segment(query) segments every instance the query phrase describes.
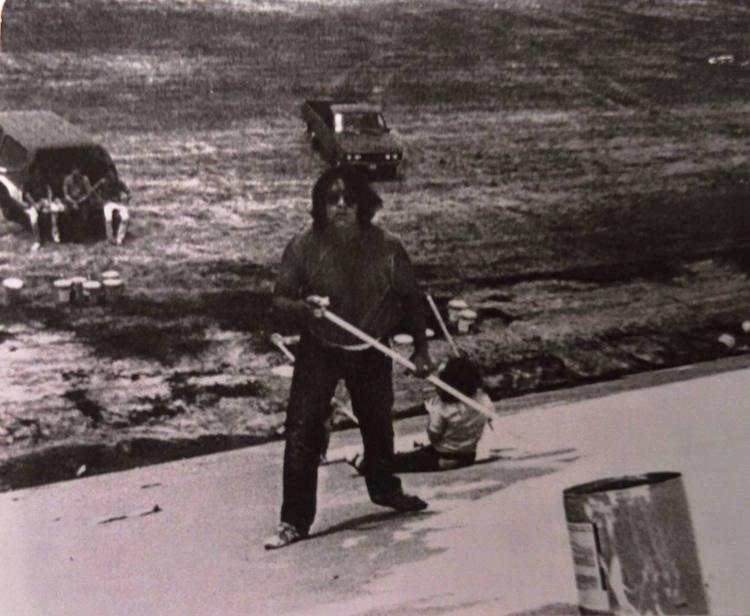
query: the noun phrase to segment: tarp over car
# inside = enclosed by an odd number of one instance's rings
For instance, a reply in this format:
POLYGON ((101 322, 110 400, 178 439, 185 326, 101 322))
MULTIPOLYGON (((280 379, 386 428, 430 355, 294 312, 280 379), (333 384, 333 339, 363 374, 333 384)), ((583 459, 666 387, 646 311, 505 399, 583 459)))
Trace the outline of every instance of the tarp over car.
POLYGON ((0 137, 3 133, 9 136, 29 150, 35 150, 47 148, 75 147, 85 145, 96 145, 97 143, 92 137, 60 116, 53 112, 40 110, 32 111, 18 111, 0 112, 0 137))
MULTIPOLYGON (((77 167, 87 177, 92 186, 107 176, 119 177, 115 165, 106 149, 89 134, 53 112, 45 110, 18 110, 0 112, 0 208, 5 218, 23 225, 28 223, 27 206, 24 196, 35 192, 41 194, 47 186, 55 199, 63 200, 65 196, 63 185, 66 177, 77 167)), ((70 238, 98 234, 104 231, 104 215, 100 203, 94 207, 85 227, 79 227, 73 233, 66 211, 59 216, 61 236, 70 238)), ((39 229, 44 228, 47 212, 41 212, 39 219, 39 229)))

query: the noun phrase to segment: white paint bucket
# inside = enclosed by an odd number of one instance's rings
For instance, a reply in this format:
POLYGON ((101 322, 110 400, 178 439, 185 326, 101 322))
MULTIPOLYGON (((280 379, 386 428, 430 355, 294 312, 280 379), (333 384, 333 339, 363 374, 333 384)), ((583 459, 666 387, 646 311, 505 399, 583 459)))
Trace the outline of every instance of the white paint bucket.
POLYGON ((118 278, 106 278, 102 281, 104 300, 108 303, 116 303, 122 295, 124 288, 124 284, 122 280, 118 278))
POLYGON ((20 303, 24 284, 23 280, 14 277, 3 279, 4 294, 6 305, 10 306, 20 303))
POLYGON ((668 471, 601 479, 570 487, 563 491, 563 502, 572 556, 574 577, 578 591, 580 614, 709 614, 708 606, 686 491, 683 485, 681 473, 668 471))
POLYGON ((71 285, 71 300, 74 302, 79 302, 79 303, 83 301, 83 285, 87 279, 81 276, 76 276, 71 278, 70 277, 71 285))
POLYGON ((294 367, 291 365, 279 365, 281 366, 276 366, 271 369, 271 372, 275 375, 284 378, 292 378, 294 371, 294 367))
POLYGON ((100 303, 102 296, 102 285, 99 281, 87 280, 82 284, 83 298, 84 303, 92 305, 100 303))
POLYGON ((119 272, 115 270, 107 270, 101 274, 102 281, 105 281, 111 279, 120 279, 121 277, 119 272))
POLYGON ((463 299, 455 298, 450 300, 448 304, 448 321, 453 324, 457 323, 459 319, 459 313, 464 310, 468 309, 468 305, 463 299))
POLYGON ((398 345, 407 345, 413 343, 413 337, 409 334, 404 333, 400 333, 393 336, 393 342, 398 345))
POLYGON ((473 328, 478 314, 473 310, 469 309, 465 309, 459 313, 458 318, 457 328, 460 333, 466 334, 471 332, 473 328))
POLYGON ((71 302, 72 283, 70 279, 58 279, 53 282, 53 285, 56 291, 56 301, 60 304, 67 304, 71 302))

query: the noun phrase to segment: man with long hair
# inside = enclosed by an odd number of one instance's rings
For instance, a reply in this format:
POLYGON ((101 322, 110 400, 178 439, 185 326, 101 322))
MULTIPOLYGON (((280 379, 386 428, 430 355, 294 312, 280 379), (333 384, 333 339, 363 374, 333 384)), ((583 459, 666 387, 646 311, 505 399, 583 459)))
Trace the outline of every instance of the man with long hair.
POLYGON ((415 349, 412 359, 418 376, 426 376, 432 368, 426 339, 422 297, 408 256, 400 240, 371 222, 382 201, 362 175, 350 169, 334 168, 325 172, 315 184, 312 194, 312 227, 293 237, 284 251, 274 293, 274 309, 297 324, 302 335, 296 357, 286 421, 281 522, 276 533, 264 542, 267 549, 279 548, 306 537, 315 516, 318 466, 325 422, 331 410, 330 399, 340 378, 345 381, 362 436, 366 461, 363 473, 371 501, 401 511, 418 511, 428 506, 423 500, 403 492, 400 479, 393 474, 394 451, 392 418, 393 392, 391 359, 325 319, 316 318, 315 306, 306 299, 311 296, 328 298, 331 311, 383 343, 400 323, 413 336, 415 349))

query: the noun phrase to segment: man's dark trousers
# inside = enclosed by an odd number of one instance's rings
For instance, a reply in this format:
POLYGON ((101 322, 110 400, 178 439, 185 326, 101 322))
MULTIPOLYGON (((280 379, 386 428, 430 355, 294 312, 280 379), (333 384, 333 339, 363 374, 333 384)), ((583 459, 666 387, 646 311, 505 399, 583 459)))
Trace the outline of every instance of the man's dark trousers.
POLYGON ((401 489, 400 479, 393 474, 394 447, 391 411, 393 403, 392 361, 375 349, 352 351, 324 345, 307 333, 303 336, 297 351, 285 426, 286 442, 284 458, 282 520, 304 531, 309 529, 315 517, 318 467, 324 439, 324 423, 332 411, 330 402, 339 379, 344 379, 352 401, 353 412, 357 418, 362 436, 367 467, 364 472, 368 492, 371 498, 399 493, 401 489))

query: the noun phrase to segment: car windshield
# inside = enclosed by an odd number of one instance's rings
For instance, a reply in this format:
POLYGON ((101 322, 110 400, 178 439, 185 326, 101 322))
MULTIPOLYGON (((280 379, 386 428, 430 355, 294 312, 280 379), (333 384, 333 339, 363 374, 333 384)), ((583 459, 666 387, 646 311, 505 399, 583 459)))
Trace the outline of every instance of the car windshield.
POLYGON ((46 148, 37 151, 35 161, 42 168, 52 172, 67 174, 76 166, 91 179, 98 179, 104 175, 114 166, 112 161, 105 149, 97 145, 87 145, 85 146, 58 148, 46 148))
POLYGON ((386 132, 387 128, 384 118, 380 113, 374 112, 350 112, 343 114, 337 114, 337 120, 341 117, 340 124, 340 129, 336 132, 369 133, 379 133, 386 132))

